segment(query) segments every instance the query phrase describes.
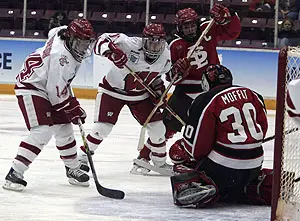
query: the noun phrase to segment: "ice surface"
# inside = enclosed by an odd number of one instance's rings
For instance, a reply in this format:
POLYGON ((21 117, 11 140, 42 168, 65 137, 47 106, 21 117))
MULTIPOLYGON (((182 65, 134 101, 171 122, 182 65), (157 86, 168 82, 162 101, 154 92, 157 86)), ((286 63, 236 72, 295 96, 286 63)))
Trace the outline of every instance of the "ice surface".
MULTIPOLYGON (((126 194, 124 200, 113 200, 99 195, 91 178, 89 188, 69 186, 65 173, 64 166, 55 147, 53 138, 25 173, 25 178, 28 184, 25 190, 19 193, 5 190, 0 187, 0 221, 26 221, 30 220, 39 221, 79 221, 83 220, 94 221, 174 221, 201 220, 206 221, 210 220, 217 221, 259 221, 270 220, 270 207, 264 206, 230 205, 217 205, 213 208, 201 209, 182 209, 173 205, 169 178, 153 174, 146 176, 133 175, 129 173, 132 166, 132 161, 137 155, 137 146, 141 127, 130 114, 129 109, 123 108, 118 121, 109 137, 101 145, 93 157, 98 177, 101 184, 106 187, 123 190, 126 194)), ((18 108, 15 96, 7 95, 0 95, 0 170, 1 186, 15 156, 20 141, 28 134, 21 113, 18 108)), ((87 112, 88 118, 84 127, 87 134, 92 125, 94 105, 94 100, 80 100, 82 105, 87 112)), ((273 146, 273 141, 264 144, 265 156, 264 167, 272 168, 273 146)), ((274 111, 269 111, 269 130, 267 136, 274 135, 274 111)), ((76 138, 78 145, 82 143, 78 128, 74 126, 76 138)), ((181 135, 177 134, 168 144, 168 147, 181 135)))

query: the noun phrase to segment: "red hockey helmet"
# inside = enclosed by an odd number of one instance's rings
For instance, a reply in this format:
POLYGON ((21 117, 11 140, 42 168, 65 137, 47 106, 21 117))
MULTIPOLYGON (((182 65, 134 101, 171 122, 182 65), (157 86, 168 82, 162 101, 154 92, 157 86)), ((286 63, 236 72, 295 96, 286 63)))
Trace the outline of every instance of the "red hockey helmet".
POLYGON ((177 26, 177 31, 180 36, 184 39, 188 41, 193 42, 197 40, 197 39, 200 35, 199 21, 199 17, 195 10, 191 8, 186 8, 181 10, 180 10, 176 13, 175 22, 177 26))
POLYGON ((204 91, 208 91, 217 86, 227 84, 232 85, 233 78, 231 73, 229 69, 221 65, 217 64, 212 64, 214 65, 209 65, 202 75, 202 88, 204 91))
POLYGON ((94 31, 92 26, 88 20, 84 19, 75 19, 68 25, 67 29, 68 41, 69 48, 74 58, 80 61, 86 57, 91 55, 92 51, 93 44, 92 44, 96 39, 96 35, 94 31))
POLYGON ((150 63, 152 63, 156 61, 163 52, 165 48, 166 43, 166 33, 164 28, 162 24, 158 24, 150 23, 144 28, 143 33, 142 47, 144 52, 146 61, 150 63))
POLYGON ((182 25, 182 24, 194 21, 197 21, 198 19, 198 15, 194 9, 190 8, 184 8, 186 9, 179 10, 176 14, 175 21, 176 25, 182 25))

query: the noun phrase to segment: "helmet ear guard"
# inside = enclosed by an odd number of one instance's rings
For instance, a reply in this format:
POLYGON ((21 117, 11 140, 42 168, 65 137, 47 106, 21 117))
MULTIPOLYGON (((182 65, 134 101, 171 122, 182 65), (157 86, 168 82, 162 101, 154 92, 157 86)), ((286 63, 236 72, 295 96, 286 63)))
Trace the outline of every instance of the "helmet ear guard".
POLYGON ((216 64, 212 65, 209 65, 202 75, 202 83, 201 81, 202 88, 204 91, 208 91, 217 86, 227 84, 232 85, 233 78, 231 73, 229 69, 224 66, 216 64))

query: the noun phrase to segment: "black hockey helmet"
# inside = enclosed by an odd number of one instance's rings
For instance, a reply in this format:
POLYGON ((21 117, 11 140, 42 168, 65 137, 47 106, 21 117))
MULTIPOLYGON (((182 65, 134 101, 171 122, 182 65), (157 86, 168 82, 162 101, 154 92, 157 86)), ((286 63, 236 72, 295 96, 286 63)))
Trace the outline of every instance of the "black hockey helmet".
POLYGON ((209 65, 202 75, 202 88, 204 91, 208 91, 217 86, 221 85, 225 85, 227 84, 232 85, 233 78, 231 73, 229 69, 221 65, 217 64, 212 64, 214 65, 209 65))

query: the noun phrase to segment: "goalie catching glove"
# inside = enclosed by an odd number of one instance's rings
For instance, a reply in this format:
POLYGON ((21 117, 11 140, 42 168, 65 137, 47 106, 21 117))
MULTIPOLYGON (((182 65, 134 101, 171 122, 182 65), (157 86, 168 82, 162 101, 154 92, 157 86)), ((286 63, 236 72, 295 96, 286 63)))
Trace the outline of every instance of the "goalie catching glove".
POLYGON ((116 66, 121 69, 124 68, 125 64, 127 63, 128 59, 125 53, 112 42, 109 42, 108 46, 110 50, 105 52, 105 54, 104 55, 116 65, 114 66, 116 66))
POLYGON ((222 25, 228 24, 231 20, 231 14, 228 8, 224 6, 219 4, 215 4, 210 11, 210 15, 212 19, 213 18, 217 24, 222 25))
POLYGON ((189 71, 191 67, 189 60, 186 58, 180 58, 182 59, 178 59, 174 64, 173 67, 169 73, 168 72, 166 80, 169 81, 169 82, 175 78, 174 85, 177 85, 183 81, 189 73, 189 71))

